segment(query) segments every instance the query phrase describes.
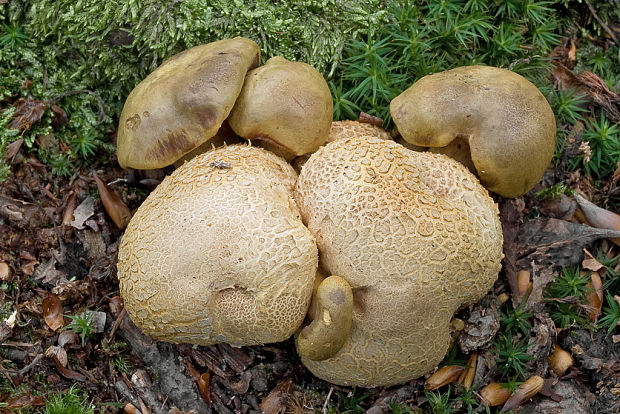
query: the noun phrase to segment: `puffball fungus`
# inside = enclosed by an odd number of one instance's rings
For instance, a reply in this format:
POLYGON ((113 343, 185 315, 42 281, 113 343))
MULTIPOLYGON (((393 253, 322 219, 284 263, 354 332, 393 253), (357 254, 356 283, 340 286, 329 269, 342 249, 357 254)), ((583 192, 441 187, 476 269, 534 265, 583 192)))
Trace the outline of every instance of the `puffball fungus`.
POLYGON ((431 147, 431 151, 447 154, 476 171, 481 183, 489 190, 505 197, 514 197, 524 194, 538 182, 551 161, 555 147, 556 125, 553 112, 545 98, 533 84, 518 74, 504 69, 482 66, 467 66, 426 76, 419 80, 390 103, 390 112, 399 132, 407 142, 420 146, 431 147))
POLYGON ((134 88, 127 98, 120 116, 117 143, 118 163, 124 168, 149 169, 159 168, 169 165, 216 135, 222 123, 229 114, 241 90, 247 71, 259 65, 260 50, 256 43, 249 39, 237 37, 194 47, 175 55, 167 60, 134 88))
POLYGON ((222 342, 238 345, 250 345, 281 341, 290 337, 303 321, 310 302, 318 259, 314 238, 303 224, 293 196, 296 174, 284 160, 265 150, 244 145, 234 145, 220 148, 195 157, 168 176, 147 198, 134 215, 126 230, 119 248, 118 273, 121 293, 129 316, 143 332, 158 340, 206 345, 222 342))
POLYGON ((331 93, 326 81, 316 69, 304 62, 292 62, 278 56, 271 58, 262 66, 248 72, 243 88, 228 119, 230 126, 240 136, 249 140, 255 140, 260 144, 289 160, 295 156, 313 152, 326 141, 330 128, 333 114, 333 103, 331 93))
POLYGON ((353 305, 351 313, 337 303, 345 304, 346 288, 331 304, 323 293, 322 308, 315 313, 315 319, 297 336, 297 348, 305 365, 318 377, 339 385, 371 387, 392 385, 418 377, 432 370, 444 356, 450 341, 450 320, 457 309, 478 300, 491 288, 501 267, 502 251, 502 233, 497 207, 479 182, 464 166, 444 155, 411 151, 392 141, 363 137, 337 140, 319 149, 304 165, 297 183, 296 198, 304 221, 316 239, 322 266, 328 275, 337 275, 352 287, 353 305), (340 349, 314 353, 306 350, 303 336, 312 338, 314 329, 327 330, 327 339, 331 341, 331 333, 327 329, 337 315, 352 319, 348 334, 340 349))

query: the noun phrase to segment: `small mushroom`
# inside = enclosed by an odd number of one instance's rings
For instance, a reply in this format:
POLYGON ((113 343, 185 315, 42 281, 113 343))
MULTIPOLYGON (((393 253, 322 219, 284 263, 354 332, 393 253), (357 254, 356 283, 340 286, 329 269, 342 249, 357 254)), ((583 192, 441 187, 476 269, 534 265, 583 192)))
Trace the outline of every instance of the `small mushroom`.
MULTIPOLYGON (((475 177, 464 166, 444 155, 411 151, 390 140, 358 137, 339 139, 319 149, 304 166, 297 182, 296 197, 304 221, 316 239, 322 266, 327 274, 338 275, 352 288, 353 304, 351 327, 341 331, 347 338, 337 353, 326 359, 322 349, 311 353, 299 339, 307 328, 302 329, 296 345, 304 363, 317 377, 339 385, 371 387, 392 385, 413 379, 431 371, 444 356, 450 342, 450 321, 456 310, 481 298, 492 286, 501 267, 502 251, 502 233, 497 206, 475 177)), ((336 312, 330 312, 331 323, 347 323, 347 312, 342 312, 343 322, 334 322, 336 312)), ((332 332, 326 332, 326 341, 332 342, 332 332)))
POLYGON ((391 101, 390 110, 393 119, 404 140, 418 146, 431 147, 431 151, 447 154, 461 162, 477 174, 481 182, 487 189, 505 197, 514 197, 524 194, 538 182, 551 161, 555 147, 556 125, 553 112, 545 98, 533 84, 518 74, 504 69, 482 66, 468 66, 425 76, 391 101))
POLYGON ((301 330, 296 339, 297 347, 302 355, 317 361, 329 358, 336 354, 343 346, 350 334, 352 321, 353 299, 351 287, 345 279, 338 276, 330 276, 321 282, 313 295, 312 312, 312 322, 301 330))
POLYGON ((122 168, 151 169, 159 168, 169 165, 216 135, 223 121, 227 118, 241 90, 247 71, 258 65, 260 52, 257 44, 249 39, 237 37, 194 47, 178 54, 167 60, 134 88, 127 98, 120 117, 117 142, 118 161, 122 168))
POLYGON ((139 208, 129 223, 119 248, 118 277, 125 308, 133 321, 142 331, 158 340, 206 345, 223 342, 239 346, 282 341, 291 336, 303 322, 310 302, 318 260, 314 238, 303 224, 293 194, 297 174, 284 160, 263 149, 244 145, 234 145, 219 148, 193 158, 173 172, 152 192, 139 208))
POLYGON ((252 141, 256 140, 260 144, 289 160, 295 156, 313 152, 324 143, 328 135, 332 119, 333 104, 330 90, 325 80, 317 70, 306 63, 289 61, 281 57, 277 56, 269 59, 266 64, 249 72, 242 90, 229 117, 230 126, 240 136, 252 141))

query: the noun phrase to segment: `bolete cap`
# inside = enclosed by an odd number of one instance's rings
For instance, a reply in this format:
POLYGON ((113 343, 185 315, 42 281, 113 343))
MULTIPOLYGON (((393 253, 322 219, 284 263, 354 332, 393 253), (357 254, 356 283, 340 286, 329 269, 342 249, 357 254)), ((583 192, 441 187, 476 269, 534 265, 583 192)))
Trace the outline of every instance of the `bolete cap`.
POLYGON ((505 197, 514 197, 524 194, 538 182, 551 161, 555 147, 556 125, 553 112, 545 98, 535 86, 523 77, 509 70, 483 66, 467 66, 426 76, 419 80, 393 100, 390 105, 390 112, 399 132, 406 141, 416 145, 430 147, 433 152, 444 153, 464 163, 469 168, 474 168, 481 182, 487 189, 505 197))
POLYGON ((330 90, 325 80, 317 70, 306 63, 289 61, 281 57, 277 56, 269 59, 266 64, 249 72, 242 90, 228 119, 230 126, 240 136, 249 140, 256 140, 266 143, 269 149, 273 149, 287 159, 315 151, 324 143, 329 133, 333 114, 333 104, 330 90))
POLYGON ((151 169, 167 166, 214 136, 230 112, 241 90, 247 71, 258 65, 260 51, 258 45, 250 39, 236 37, 194 47, 171 57, 136 86, 127 98, 120 117, 117 142, 118 163, 124 168, 151 169))

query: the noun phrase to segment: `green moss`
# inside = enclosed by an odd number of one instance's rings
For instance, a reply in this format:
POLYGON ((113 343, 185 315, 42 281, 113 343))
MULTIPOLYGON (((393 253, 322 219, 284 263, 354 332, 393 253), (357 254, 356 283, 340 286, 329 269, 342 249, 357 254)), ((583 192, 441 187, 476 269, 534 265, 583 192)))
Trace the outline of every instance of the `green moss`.
MULTIPOLYGON (((32 151, 58 175, 70 175, 78 168, 89 167, 98 156, 107 161, 114 150, 111 140, 124 100, 131 89, 166 58, 186 48, 224 38, 244 36, 254 39, 262 48, 263 60, 273 55, 304 61, 316 67, 328 78, 338 65, 346 39, 355 38, 359 32, 386 19, 379 0, 294 0, 285 2, 225 0, 208 1, 198 0, 114 0, 106 1, 80 0, 16 0, 0 5, 0 113, 20 97, 30 96, 48 104, 43 118, 33 124, 31 129, 22 132, 26 149, 32 151), (54 102, 66 112, 69 120, 66 125, 58 126, 50 107, 54 102), (37 142, 42 136, 45 146, 37 142)), ((0 181, 8 172, 8 167, 4 163, 0 167, 0 181)), ((5 145, 16 137, 14 133, 9 140, 2 136, 1 157, 5 145)))
POLYGON ((77 386, 73 386, 63 393, 50 395, 46 402, 45 408, 43 410, 43 414, 94 414, 94 408, 88 406, 86 402, 87 396, 77 386))

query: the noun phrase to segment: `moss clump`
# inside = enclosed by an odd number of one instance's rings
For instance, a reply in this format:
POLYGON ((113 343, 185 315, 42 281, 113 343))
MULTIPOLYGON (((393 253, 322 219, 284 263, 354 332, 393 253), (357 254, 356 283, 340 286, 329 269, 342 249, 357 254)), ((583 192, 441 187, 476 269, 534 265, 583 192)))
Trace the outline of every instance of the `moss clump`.
POLYGON ((44 115, 29 128, 21 131, 27 149, 34 149, 41 160, 51 166, 52 172, 61 175, 70 175, 77 168, 91 165, 98 154, 107 160, 114 148, 111 141, 124 99, 134 86, 168 57, 186 48, 224 38, 243 36, 251 38, 261 46, 264 59, 276 55, 311 64, 327 76, 337 68, 346 39, 356 37, 357 33, 382 22, 385 17, 380 0, 295 0, 284 2, 258 1, 146 0, 76 1, 70 0, 15 0, 0 6, 0 111, 5 110, 20 98, 30 96, 47 104, 44 115), (67 113, 68 123, 59 127, 50 107, 54 102, 67 113))

